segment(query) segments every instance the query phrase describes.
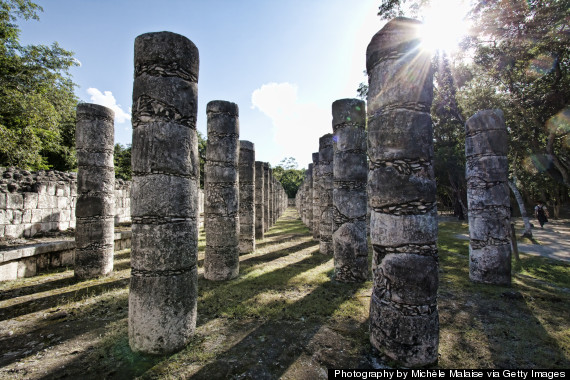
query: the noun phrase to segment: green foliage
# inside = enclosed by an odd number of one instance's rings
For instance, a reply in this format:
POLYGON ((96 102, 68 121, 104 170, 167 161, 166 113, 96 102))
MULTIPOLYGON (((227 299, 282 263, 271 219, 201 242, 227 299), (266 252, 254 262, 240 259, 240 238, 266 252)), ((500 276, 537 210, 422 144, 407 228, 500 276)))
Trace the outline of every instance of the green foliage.
POLYGON ((479 5, 473 9, 472 18, 476 27, 466 46, 475 52, 471 67, 472 77, 460 91, 460 98, 467 115, 486 108, 499 108, 503 110, 509 131, 509 159, 511 171, 518 179, 526 198, 543 199, 557 205, 567 200, 570 181, 570 30, 567 21, 570 16, 570 0, 510 2, 498 0, 479 5))
MULTIPOLYGON (((549 203, 557 215, 558 208, 570 198, 570 29, 567 21, 570 17, 570 0, 492 0, 483 2, 475 2, 469 13, 473 27, 461 46, 462 50, 451 59, 437 62, 442 66, 436 66, 434 106, 432 111, 435 133, 435 161, 438 186, 438 201, 451 202, 450 189, 464 166, 462 128, 463 120, 484 109, 502 109, 509 132, 509 160, 511 176, 517 178, 523 195, 527 202, 540 199, 549 203), (448 133, 455 130, 454 136, 450 139, 448 133), (452 106, 451 99, 456 99, 456 107, 452 106), (447 170, 449 178, 444 175, 447 170)), ((429 5, 430 0, 380 0, 379 15, 383 20, 399 16, 419 17, 424 6, 429 5)), ((366 85, 361 85, 358 90, 359 97, 366 85)), ((456 183, 457 190, 464 184, 456 183)))
POLYGON ((50 46, 38 45, 20 46, 19 41, 20 32, 15 23, 18 18, 38 20, 37 12, 42 8, 28 0, 0 0, 0 139, 4 142, 0 146, 0 165, 13 166, 29 169, 44 169, 51 168, 68 171, 76 166, 75 153, 75 107, 78 101, 74 94, 74 84, 69 76, 68 69, 77 64, 71 52, 64 50, 56 42, 50 46))
POLYGON ((115 177, 125 180, 132 180, 131 154, 131 146, 130 144, 125 147, 122 144, 118 143, 114 147, 114 163, 115 177))
POLYGON ((296 161, 292 156, 288 158, 284 158, 280 163, 280 164, 273 169, 273 174, 276 179, 281 183, 284 189, 287 194, 288 198, 295 198, 298 189, 305 177, 305 171, 296 169, 298 165, 296 161))
POLYGON ((453 209, 455 215, 462 219, 465 215, 466 195, 465 166, 464 137, 464 122, 461 110, 457 103, 455 83, 451 71, 448 58, 444 53, 436 54, 433 61, 434 73, 434 97, 431 112, 434 129, 434 166, 437 185, 437 194, 440 207, 453 209))

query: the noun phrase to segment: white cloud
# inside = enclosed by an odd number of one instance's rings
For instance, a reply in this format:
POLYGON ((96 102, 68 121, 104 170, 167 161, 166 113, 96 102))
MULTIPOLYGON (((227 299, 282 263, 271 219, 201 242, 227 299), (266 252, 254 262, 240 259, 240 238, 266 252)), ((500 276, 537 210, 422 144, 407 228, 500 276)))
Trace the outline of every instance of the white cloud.
POLYGON ((293 156, 301 166, 306 168, 308 163, 312 162, 312 153, 318 151, 318 138, 327 133, 332 133, 332 118, 330 110, 326 110, 313 103, 303 103, 299 101, 297 84, 286 83, 268 83, 255 90, 251 95, 252 108, 257 108, 271 119, 274 127, 276 143, 283 147, 283 153, 288 157, 293 156))
POLYGON ((106 91, 102 92, 96 88, 88 88, 87 93, 91 96, 90 99, 93 103, 105 106, 111 109, 115 112, 115 121, 118 123, 123 123, 131 120, 130 108, 129 113, 125 112, 116 102, 116 100, 111 91, 106 91))

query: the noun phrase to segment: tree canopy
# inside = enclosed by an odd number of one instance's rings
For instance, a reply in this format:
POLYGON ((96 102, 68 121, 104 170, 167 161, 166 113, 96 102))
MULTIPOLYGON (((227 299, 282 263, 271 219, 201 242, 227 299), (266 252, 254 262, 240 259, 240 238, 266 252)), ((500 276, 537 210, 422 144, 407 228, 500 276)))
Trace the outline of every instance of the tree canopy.
POLYGON ((52 168, 62 170, 68 170, 76 166, 75 151, 75 110, 78 100, 74 94, 74 85, 68 70, 77 63, 72 53, 63 49, 55 41, 51 46, 39 45, 22 46, 19 41, 20 31, 16 23, 20 19, 39 19, 38 13, 43 8, 28 0, 0 0, 0 140, 4 143, 0 144, 0 165, 11 166, 35 170, 52 168))
MULTIPOLYGON (((462 42, 459 52, 450 56, 440 51, 434 58, 434 102, 431 110, 435 136, 435 165, 439 200, 457 207, 456 203, 463 198, 464 176, 464 121, 479 110, 499 108, 503 110, 509 134, 509 151, 510 177, 521 189, 528 203, 538 199, 549 202, 556 207, 568 200, 570 184, 570 71, 570 0, 491 0, 474 4, 467 16, 473 26, 462 42)), ((399 16, 419 17, 430 0, 382 0, 379 7, 379 15, 383 20, 399 16)), ((356 89, 359 96, 366 95, 366 86, 356 89)))
POLYGON ((305 170, 301 170, 297 169, 298 165, 294 157, 287 157, 282 160, 273 170, 273 174, 276 179, 281 183, 284 189, 287 194, 288 198, 295 198, 297 191, 299 187, 303 181, 305 176, 305 170))

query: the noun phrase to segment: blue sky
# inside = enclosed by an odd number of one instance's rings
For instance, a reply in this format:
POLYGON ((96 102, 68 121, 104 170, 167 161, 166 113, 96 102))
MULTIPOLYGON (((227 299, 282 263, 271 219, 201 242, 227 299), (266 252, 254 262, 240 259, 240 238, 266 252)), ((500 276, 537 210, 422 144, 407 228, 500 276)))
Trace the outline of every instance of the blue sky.
POLYGON ((355 97, 358 84, 366 80, 364 76, 366 47, 373 35, 383 24, 377 15, 379 0, 245 0, 241 1, 203 0, 137 0, 35 0, 44 8, 39 21, 20 22, 22 44, 50 44, 56 40, 64 49, 73 51, 81 66, 72 69, 73 80, 79 85, 75 92, 81 100, 112 106, 116 112, 115 141, 125 145, 131 142, 130 110, 132 97, 134 38, 142 33, 166 30, 184 35, 195 43, 200 53, 198 128, 206 137, 206 104, 212 100, 225 100, 237 103, 240 110, 240 139, 252 141, 256 149, 256 160, 270 162, 274 167, 285 157, 295 157, 301 169, 311 163, 311 153, 318 151, 318 137, 332 132, 331 103, 338 99, 355 97))

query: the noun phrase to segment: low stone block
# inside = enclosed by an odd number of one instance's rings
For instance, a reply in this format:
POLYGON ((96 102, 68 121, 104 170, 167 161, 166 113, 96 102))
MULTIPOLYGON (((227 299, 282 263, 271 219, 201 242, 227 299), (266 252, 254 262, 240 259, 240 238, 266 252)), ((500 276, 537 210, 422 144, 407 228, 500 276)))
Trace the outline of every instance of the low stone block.
POLYGON ((6 196, 6 208, 9 209, 23 209, 23 197, 21 193, 7 193, 6 196))

